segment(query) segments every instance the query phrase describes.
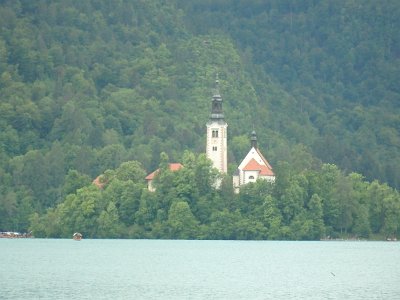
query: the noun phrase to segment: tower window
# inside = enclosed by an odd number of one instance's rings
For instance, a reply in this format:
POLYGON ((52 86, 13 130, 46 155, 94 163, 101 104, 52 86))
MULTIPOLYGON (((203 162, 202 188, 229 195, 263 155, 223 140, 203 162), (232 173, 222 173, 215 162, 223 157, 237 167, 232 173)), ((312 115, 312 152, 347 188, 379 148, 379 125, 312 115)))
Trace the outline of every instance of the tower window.
POLYGON ((213 146, 212 149, 213 151, 217 151, 217 147, 215 146, 213 146))
POLYGON ((212 137, 214 138, 218 138, 218 130, 212 130, 212 137))

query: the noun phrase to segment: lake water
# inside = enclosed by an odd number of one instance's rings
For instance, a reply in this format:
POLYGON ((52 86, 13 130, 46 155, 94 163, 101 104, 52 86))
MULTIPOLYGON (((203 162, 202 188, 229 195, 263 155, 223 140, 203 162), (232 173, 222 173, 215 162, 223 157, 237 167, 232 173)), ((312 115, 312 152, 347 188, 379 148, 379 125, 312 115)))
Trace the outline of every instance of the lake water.
POLYGON ((0 239, 0 299, 400 299, 400 243, 394 242, 286 242, 264 241, 201 241, 139 240, 84 240, 80 241, 48 239, 0 239))

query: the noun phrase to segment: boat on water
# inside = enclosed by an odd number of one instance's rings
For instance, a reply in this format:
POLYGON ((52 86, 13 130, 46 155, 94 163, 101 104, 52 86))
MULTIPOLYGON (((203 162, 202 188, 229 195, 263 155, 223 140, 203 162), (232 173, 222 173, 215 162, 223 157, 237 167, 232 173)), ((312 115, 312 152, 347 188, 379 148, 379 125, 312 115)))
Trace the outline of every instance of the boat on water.
POLYGON ((73 235, 73 240, 80 241, 82 238, 83 237, 81 233, 77 232, 76 231, 73 235))
POLYGON ((32 233, 32 232, 25 233, 15 232, 0 232, 0 238, 33 238, 32 233))

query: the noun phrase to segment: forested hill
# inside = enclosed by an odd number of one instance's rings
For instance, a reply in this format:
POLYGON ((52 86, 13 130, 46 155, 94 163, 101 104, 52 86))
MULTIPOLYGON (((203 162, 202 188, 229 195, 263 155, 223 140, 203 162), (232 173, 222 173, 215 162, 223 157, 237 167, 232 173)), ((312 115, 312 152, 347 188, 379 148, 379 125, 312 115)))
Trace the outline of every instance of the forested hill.
MULTIPOLYGON (((229 127, 229 161, 231 172, 249 149, 249 131, 256 128, 260 147, 273 166, 285 174, 325 171, 337 178, 356 171, 370 181, 379 180, 384 188, 383 195, 394 195, 388 203, 398 203, 398 194, 383 183, 395 188, 400 188, 400 117, 399 111, 400 54, 399 27, 400 5, 393 1, 223 1, 174 0, 55 1, 2 0, 0 4, 0 230, 25 230, 33 223, 38 228, 46 222, 38 217, 51 208, 44 217, 50 229, 63 214, 78 189, 89 188, 93 178, 105 172, 117 172, 123 162, 134 161, 141 163, 139 174, 152 171, 160 165, 160 153, 167 153, 170 161, 183 161, 183 152, 203 153, 205 149, 205 127, 209 114, 214 78, 218 72, 225 114, 229 127), (327 166, 320 163, 337 164, 342 171, 327 166)), ((125 210, 110 194, 99 207, 99 212, 118 210, 120 219, 128 229, 138 221, 122 215, 147 203, 146 196, 136 196, 125 210)), ((324 223, 335 232, 352 229, 354 224, 347 219, 345 227, 337 212, 330 211, 328 201, 321 195, 316 201, 324 206, 324 223)), ((204 201, 195 204, 187 200, 198 224, 209 224, 212 211, 206 211, 204 201)), ((169 202, 155 210, 157 231, 168 217, 169 202)), ((276 185, 282 189, 272 199, 285 198, 287 185, 306 181, 281 175, 288 180, 276 185)), ((385 225, 383 216, 371 230, 375 233, 394 232, 393 226, 385 225)), ((303 205, 306 210, 313 189, 304 184, 303 205)), ((282 218, 286 227, 299 221, 294 213, 282 218)), ((366 212, 355 209, 358 220, 368 219, 366 212)), ((214 199, 218 193, 199 194, 201 199, 214 199)), ((241 221, 233 205, 229 217, 241 221)), ((293 238, 285 228, 277 237, 293 238)), ((299 238, 317 237, 326 231, 320 229, 319 234, 310 234, 299 238)), ((251 209, 243 208, 251 221, 251 209)), ((226 193, 219 200, 233 197, 226 193)), ((218 213, 226 206, 221 204, 218 213)))
POLYGON ((257 94, 263 102, 267 103, 272 112, 268 121, 264 124, 294 142, 306 144, 316 156, 326 162, 332 162, 349 171, 356 170, 370 179, 378 178, 398 188, 400 184, 400 122, 400 36, 398 32, 400 25, 400 6, 397 0, 371 1, 299 1, 283 0, 261 1, 183 1, 179 4, 184 7, 186 24, 195 34, 222 33, 230 36, 239 50, 254 84, 257 94), (270 81, 279 84, 289 94, 291 99, 265 99, 270 92, 264 83, 270 81), (294 106, 291 111, 286 110, 288 106, 294 106))

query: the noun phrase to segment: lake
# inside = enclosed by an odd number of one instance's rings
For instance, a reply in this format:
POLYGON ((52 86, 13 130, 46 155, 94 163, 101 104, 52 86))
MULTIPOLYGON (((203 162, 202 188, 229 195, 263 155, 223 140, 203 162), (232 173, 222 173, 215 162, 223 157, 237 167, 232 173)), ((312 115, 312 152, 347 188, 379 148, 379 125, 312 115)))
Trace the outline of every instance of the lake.
POLYGON ((337 241, 321 242, 234 241, 188 241, 166 240, 87 240, 77 241, 61 239, 0 239, 1 264, 0 269, 0 299, 400 299, 400 242, 341 242, 337 241))

